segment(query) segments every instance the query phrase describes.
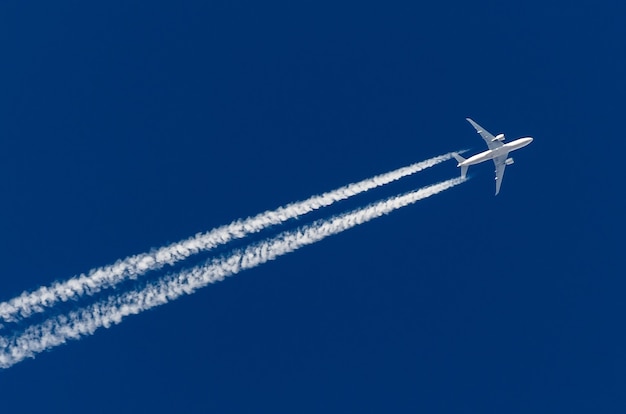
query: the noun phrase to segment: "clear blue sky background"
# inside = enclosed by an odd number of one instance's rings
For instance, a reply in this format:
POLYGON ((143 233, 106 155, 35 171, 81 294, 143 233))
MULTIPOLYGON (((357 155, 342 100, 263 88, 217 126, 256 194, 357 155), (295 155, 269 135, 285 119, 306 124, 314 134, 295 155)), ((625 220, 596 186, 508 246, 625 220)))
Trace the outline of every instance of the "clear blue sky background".
MULTIPOLYGON (((5 1, 0 4, 0 206, 1 301, 31 289, 256 213, 451 150, 483 151, 484 143, 464 119, 469 115, 493 133, 536 138, 507 170, 501 194, 494 198, 493 165, 471 167, 472 180, 454 189, 143 314, 0 372, 0 413, 62 412, 67 413, 206 413, 426 412, 430 413, 623 412, 626 407, 626 352, 623 255, 624 121, 626 94, 626 6, 620 1, 336 2, 176 1, 5 1)), ((328 215, 459 174, 452 161, 329 210, 328 215)))

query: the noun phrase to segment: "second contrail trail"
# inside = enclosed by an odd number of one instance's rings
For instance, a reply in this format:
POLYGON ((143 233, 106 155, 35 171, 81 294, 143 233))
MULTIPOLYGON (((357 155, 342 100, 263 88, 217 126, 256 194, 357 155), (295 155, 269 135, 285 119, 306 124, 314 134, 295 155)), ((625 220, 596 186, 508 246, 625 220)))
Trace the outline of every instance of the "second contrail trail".
POLYGON ((150 271, 156 270, 183 260, 194 254, 212 249, 236 239, 242 238, 271 226, 276 225, 364 192, 390 183, 438 164, 451 158, 453 153, 448 153, 383 174, 341 187, 335 190, 311 197, 306 200, 289 204, 272 211, 267 211, 242 220, 238 220, 205 233, 200 233, 190 238, 149 252, 128 257, 114 264, 94 269, 89 272, 49 286, 43 286, 32 292, 25 292, 18 296, 0 304, 0 318, 7 322, 15 322, 46 310, 60 302, 77 299, 85 295, 92 295, 129 279, 133 279, 150 271))
POLYGON ((168 276, 147 284, 144 288, 127 292, 96 303, 65 315, 54 317, 38 325, 31 326, 12 338, 0 338, 0 367, 7 368, 29 357, 62 344, 71 339, 77 339, 94 333, 98 328, 111 326, 119 323, 127 316, 139 313, 192 293, 201 288, 247 269, 253 268, 281 256, 391 212, 465 182, 465 178, 455 178, 398 196, 387 199, 347 213, 320 220, 292 231, 283 232, 277 236, 251 245, 246 248, 236 250, 229 255, 207 261, 206 264, 168 276))

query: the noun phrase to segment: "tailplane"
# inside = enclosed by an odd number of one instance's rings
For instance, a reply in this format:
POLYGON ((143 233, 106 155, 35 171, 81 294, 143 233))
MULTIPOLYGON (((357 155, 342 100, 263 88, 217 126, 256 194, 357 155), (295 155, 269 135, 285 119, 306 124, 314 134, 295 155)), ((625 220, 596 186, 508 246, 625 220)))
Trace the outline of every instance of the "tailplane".
POLYGON ((461 164, 467 160, 458 154, 453 152, 452 155, 456 160, 458 163, 457 167, 461 167, 461 178, 466 178, 466 177, 468 166, 465 165, 461 166, 461 164))

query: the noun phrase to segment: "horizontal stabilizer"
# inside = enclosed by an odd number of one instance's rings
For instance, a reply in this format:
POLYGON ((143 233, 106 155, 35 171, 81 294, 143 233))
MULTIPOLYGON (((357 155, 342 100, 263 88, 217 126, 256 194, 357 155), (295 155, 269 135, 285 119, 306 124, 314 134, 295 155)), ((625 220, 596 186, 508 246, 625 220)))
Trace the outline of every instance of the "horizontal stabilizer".
POLYGON ((459 153, 453 152, 452 155, 457 161, 459 164, 465 161, 467 160, 458 154, 459 153))
POLYGON ((465 165, 461 166, 461 165, 466 159, 454 152, 453 151, 452 155, 456 160, 458 163, 457 167, 461 167, 461 176, 462 178, 466 178, 466 177, 468 166, 465 165))

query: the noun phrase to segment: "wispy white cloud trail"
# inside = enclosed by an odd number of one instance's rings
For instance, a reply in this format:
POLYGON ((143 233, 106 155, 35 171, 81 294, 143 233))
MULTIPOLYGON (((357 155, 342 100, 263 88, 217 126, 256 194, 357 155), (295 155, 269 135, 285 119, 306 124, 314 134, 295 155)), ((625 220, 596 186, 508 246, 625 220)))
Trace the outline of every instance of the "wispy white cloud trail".
POLYGON ((183 260, 194 254, 208 250, 270 227, 375 188, 385 185, 438 164, 451 158, 451 152, 383 174, 341 187, 335 190, 311 197, 306 200, 289 204, 274 210, 264 212, 252 217, 238 220, 205 233, 200 233, 188 239, 159 248, 149 252, 132 256, 118 261, 114 264, 97 268, 63 282, 57 282, 49 286, 43 286, 32 292, 24 292, 20 295, 0 304, 0 318, 7 322, 15 322, 36 313, 42 312, 60 302, 77 299, 85 295, 92 295, 129 279, 133 279, 143 274, 183 260))
POLYGON ((106 328, 119 323, 127 316, 145 311, 191 293, 211 283, 222 280, 226 277, 254 267, 311 244, 431 196, 462 183, 465 179, 455 178, 402 195, 386 199, 357 210, 318 221, 294 230, 281 233, 277 236, 251 245, 246 248, 236 250, 230 255, 207 261, 207 263, 152 282, 142 289, 130 291, 99 302, 68 314, 52 318, 39 325, 29 327, 22 333, 12 338, 0 338, 0 367, 7 368, 25 359, 43 351, 65 343, 69 339, 77 339, 92 334, 100 327, 106 328))

